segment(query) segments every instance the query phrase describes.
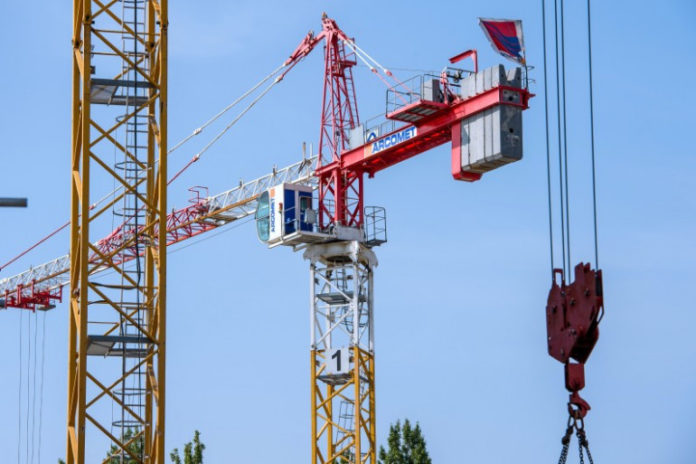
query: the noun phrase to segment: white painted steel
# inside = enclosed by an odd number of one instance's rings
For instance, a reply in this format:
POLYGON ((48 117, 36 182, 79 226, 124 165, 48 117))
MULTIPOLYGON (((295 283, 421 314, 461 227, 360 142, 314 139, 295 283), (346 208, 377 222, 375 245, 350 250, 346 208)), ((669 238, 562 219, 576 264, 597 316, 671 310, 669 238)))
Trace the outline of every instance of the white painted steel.
POLYGON ((373 326, 372 319, 373 310, 372 283, 372 269, 378 264, 374 251, 357 241, 342 241, 308 246, 304 253, 304 258, 310 260, 311 332, 311 349, 330 351, 333 347, 340 348, 346 346, 358 346, 366 351, 372 352, 374 343, 372 333, 373 326))
MULTIPOLYGON (((212 215, 218 226, 238 220, 253 214, 257 206, 256 197, 261 193, 272 186, 282 183, 298 183, 310 185, 313 189, 317 189, 317 180, 313 175, 316 155, 281 169, 274 169, 271 173, 248 182, 242 182, 236 187, 216 195, 209 197, 205 200, 208 206, 208 215, 212 215), (214 212, 220 210, 225 210, 218 214, 214 212)), ((36 290, 52 290, 69 284, 69 255, 65 255, 46 263, 31 268, 19 274, 0 280, 0 295, 4 295, 6 291, 11 292, 16 291, 20 286, 25 288, 34 283, 36 290)), ((4 302, 0 299, 0 308, 4 302)))

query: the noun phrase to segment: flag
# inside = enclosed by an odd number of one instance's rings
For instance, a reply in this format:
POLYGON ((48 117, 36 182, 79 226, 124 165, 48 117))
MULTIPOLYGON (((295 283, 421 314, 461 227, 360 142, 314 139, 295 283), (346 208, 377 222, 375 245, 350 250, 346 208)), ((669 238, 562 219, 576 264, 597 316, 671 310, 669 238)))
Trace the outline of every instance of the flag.
POLYGON ((492 46, 497 52, 509 59, 525 65, 524 46, 522 28, 522 20, 490 19, 479 18, 481 27, 492 46))

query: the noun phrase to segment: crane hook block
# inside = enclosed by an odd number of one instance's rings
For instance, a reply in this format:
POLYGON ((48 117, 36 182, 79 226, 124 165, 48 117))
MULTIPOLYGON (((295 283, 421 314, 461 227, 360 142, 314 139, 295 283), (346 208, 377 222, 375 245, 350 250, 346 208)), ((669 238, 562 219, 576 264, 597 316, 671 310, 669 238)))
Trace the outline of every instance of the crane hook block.
POLYGON ((569 362, 571 358, 581 364, 585 363, 597 342, 599 334, 598 326, 603 310, 602 271, 591 269, 590 264, 580 263, 575 267, 575 281, 569 284, 565 284, 565 277, 561 269, 554 269, 554 281, 550 290, 546 310, 548 352, 552 357, 565 364, 569 362), (556 275, 560 276, 560 282, 557 282, 556 275))

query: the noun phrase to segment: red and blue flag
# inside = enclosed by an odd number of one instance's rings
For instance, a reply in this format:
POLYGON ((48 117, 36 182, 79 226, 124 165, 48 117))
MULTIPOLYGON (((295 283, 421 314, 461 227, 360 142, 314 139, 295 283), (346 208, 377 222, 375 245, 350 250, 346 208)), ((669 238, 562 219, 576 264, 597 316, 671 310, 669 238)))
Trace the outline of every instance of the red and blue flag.
POLYGON ((481 27, 495 50, 499 53, 507 58, 522 64, 525 64, 524 45, 521 20, 493 19, 489 19, 479 18, 481 27))

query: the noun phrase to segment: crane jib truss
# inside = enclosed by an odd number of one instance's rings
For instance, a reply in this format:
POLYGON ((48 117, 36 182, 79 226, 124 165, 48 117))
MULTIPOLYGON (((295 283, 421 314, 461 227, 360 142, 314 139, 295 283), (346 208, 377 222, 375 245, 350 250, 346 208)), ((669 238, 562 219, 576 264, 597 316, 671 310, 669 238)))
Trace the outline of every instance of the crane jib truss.
MULTIPOLYGON (((275 169, 268 174, 251 181, 242 182, 237 186, 219 194, 203 198, 196 194, 191 205, 171 212, 167 217, 167 246, 172 245, 196 236, 202 233, 245 218, 253 214, 256 209, 256 198, 269 187, 282 183, 302 183, 316 188, 317 181, 313 174, 316 156, 312 156, 283 168, 275 169)), ((19 274, 0 280, 0 308, 18 308, 32 310, 43 310, 50 309, 62 299, 62 288, 69 283, 69 255, 65 255, 48 262, 34 267, 19 274)), ((94 243, 94 247, 104 253, 130 240, 133 233, 120 226, 107 237, 94 243)), ((132 260, 135 252, 134 247, 130 247, 130 253, 123 256, 126 262, 132 260)), ((90 270, 95 273, 108 269, 95 267, 90 270)), ((158 235, 158 229, 153 236, 158 235)))

